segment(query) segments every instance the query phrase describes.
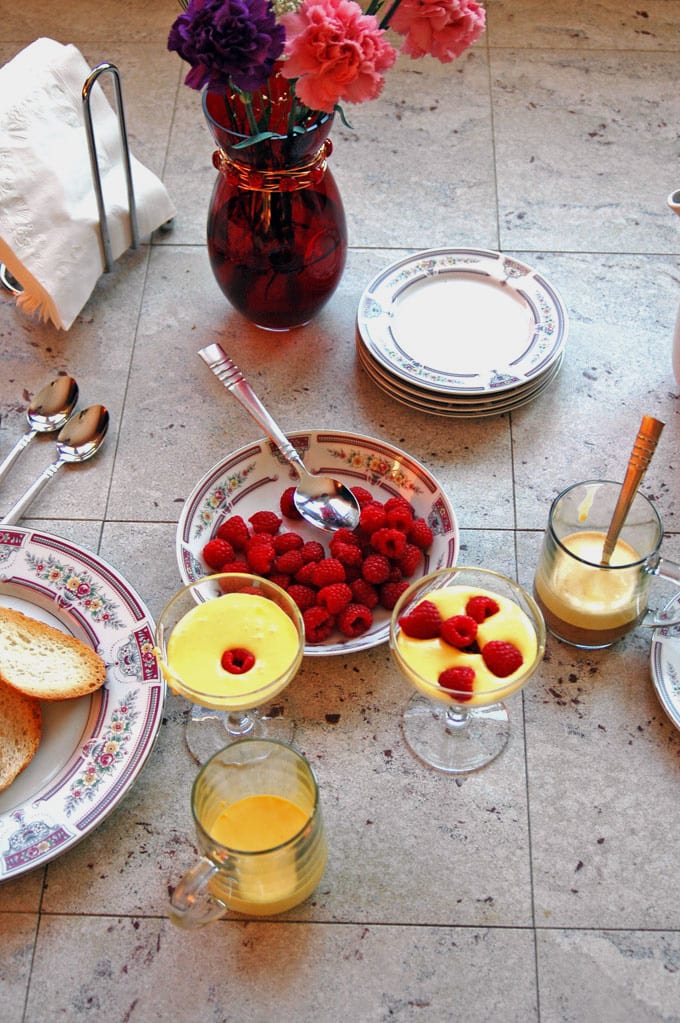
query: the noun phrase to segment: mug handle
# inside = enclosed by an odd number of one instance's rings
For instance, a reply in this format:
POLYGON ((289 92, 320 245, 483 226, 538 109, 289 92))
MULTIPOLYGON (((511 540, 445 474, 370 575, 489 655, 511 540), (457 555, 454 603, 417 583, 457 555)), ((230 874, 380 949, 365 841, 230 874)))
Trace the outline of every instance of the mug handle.
MULTIPOLYGON (((680 624, 680 601, 677 602, 677 610, 672 617, 667 616, 665 612, 658 612, 652 608, 648 609, 641 623, 642 626, 656 628, 680 624)), ((657 562, 649 568, 650 574, 666 580, 680 584, 680 565, 660 557, 657 562)))
POLYGON ((177 885, 170 899, 170 919, 177 926, 183 929, 193 929, 201 927, 223 916, 227 910, 227 906, 221 901, 210 894, 207 886, 212 877, 219 872, 221 868, 204 856, 200 861, 190 868, 177 885))

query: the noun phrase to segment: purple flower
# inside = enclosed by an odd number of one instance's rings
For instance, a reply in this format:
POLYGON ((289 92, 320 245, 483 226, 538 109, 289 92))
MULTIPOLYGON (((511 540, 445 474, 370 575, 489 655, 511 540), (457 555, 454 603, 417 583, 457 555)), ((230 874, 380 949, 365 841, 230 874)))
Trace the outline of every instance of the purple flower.
POLYGON ((275 61, 281 56, 285 40, 285 29, 277 22, 270 0, 191 0, 185 12, 176 19, 171 28, 168 40, 168 49, 176 52, 192 66, 184 82, 194 89, 200 90, 205 86, 214 91, 227 92, 232 83, 241 90, 251 92, 263 86, 271 75, 275 61))

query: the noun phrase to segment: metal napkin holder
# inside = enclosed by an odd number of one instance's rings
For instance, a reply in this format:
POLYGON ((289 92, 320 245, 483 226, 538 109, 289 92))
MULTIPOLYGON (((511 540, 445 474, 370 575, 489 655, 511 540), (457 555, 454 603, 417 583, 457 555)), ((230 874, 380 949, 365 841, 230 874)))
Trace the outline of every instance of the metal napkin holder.
MULTIPOLYGON (((83 84, 82 91, 82 100, 93 184, 96 198, 105 272, 111 272, 115 264, 113 257, 102 186, 91 107, 91 99, 92 89, 102 74, 109 73, 113 76, 115 100, 126 183, 131 235, 131 249, 139 248, 139 232, 129 146, 124 111, 120 74, 116 65, 110 62, 102 62, 93 68, 83 84)), ((23 290, 20 284, 9 272, 5 264, 0 263, 0 284, 13 294, 20 294, 23 290)))

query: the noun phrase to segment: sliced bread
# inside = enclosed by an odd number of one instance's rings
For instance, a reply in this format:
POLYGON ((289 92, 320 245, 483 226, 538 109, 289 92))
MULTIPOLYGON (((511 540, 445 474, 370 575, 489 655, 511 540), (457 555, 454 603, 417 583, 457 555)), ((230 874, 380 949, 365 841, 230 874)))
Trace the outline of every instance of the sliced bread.
POLYGON ((106 667, 100 656, 84 642, 44 623, 31 618, 16 610, 0 607, 0 679, 13 688, 27 695, 43 700, 58 700, 77 697, 93 692, 102 686, 106 677, 106 667))
POLYGON ((42 719, 39 701, 23 694, 0 682, 0 790, 6 789, 32 759, 39 746, 42 727, 42 719))

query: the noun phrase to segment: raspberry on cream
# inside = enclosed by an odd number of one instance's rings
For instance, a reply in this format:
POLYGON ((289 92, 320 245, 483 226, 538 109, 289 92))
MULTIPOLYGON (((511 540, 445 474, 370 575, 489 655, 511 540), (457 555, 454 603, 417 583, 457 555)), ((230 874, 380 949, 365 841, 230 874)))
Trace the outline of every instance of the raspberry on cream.
MULTIPOLYGON (((425 600, 415 607, 411 614, 418 616, 418 609, 425 601, 434 606, 439 614, 442 625, 451 619, 468 617, 466 609, 472 598, 485 597, 485 608, 491 600, 499 608, 479 622, 475 633, 467 647, 461 647, 446 641, 447 629, 429 630, 426 638, 408 634, 400 628, 397 638, 397 645, 410 681, 429 697, 435 697, 441 700, 455 699, 455 694, 449 690, 451 678, 462 677, 462 673, 451 674, 451 669, 470 669, 475 672, 472 687, 466 681, 464 703, 483 704, 495 701, 501 689, 505 697, 522 683, 525 665, 533 665, 537 650, 536 633, 527 615, 513 600, 491 592, 453 585, 429 591, 425 600), (484 649, 489 643, 511 645, 521 654, 522 663, 508 674, 501 677, 492 671, 484 656, 484 649), (439 684, 439 677, 445 673, 445 686, 439 684)), ((435 617, 430 610, 429 615, 432 621, 435 617)), ((476 606, 481 606, 480 600, 476 600, 476 606)), ((464 675, 469 680, 469 671, 464 675)))

